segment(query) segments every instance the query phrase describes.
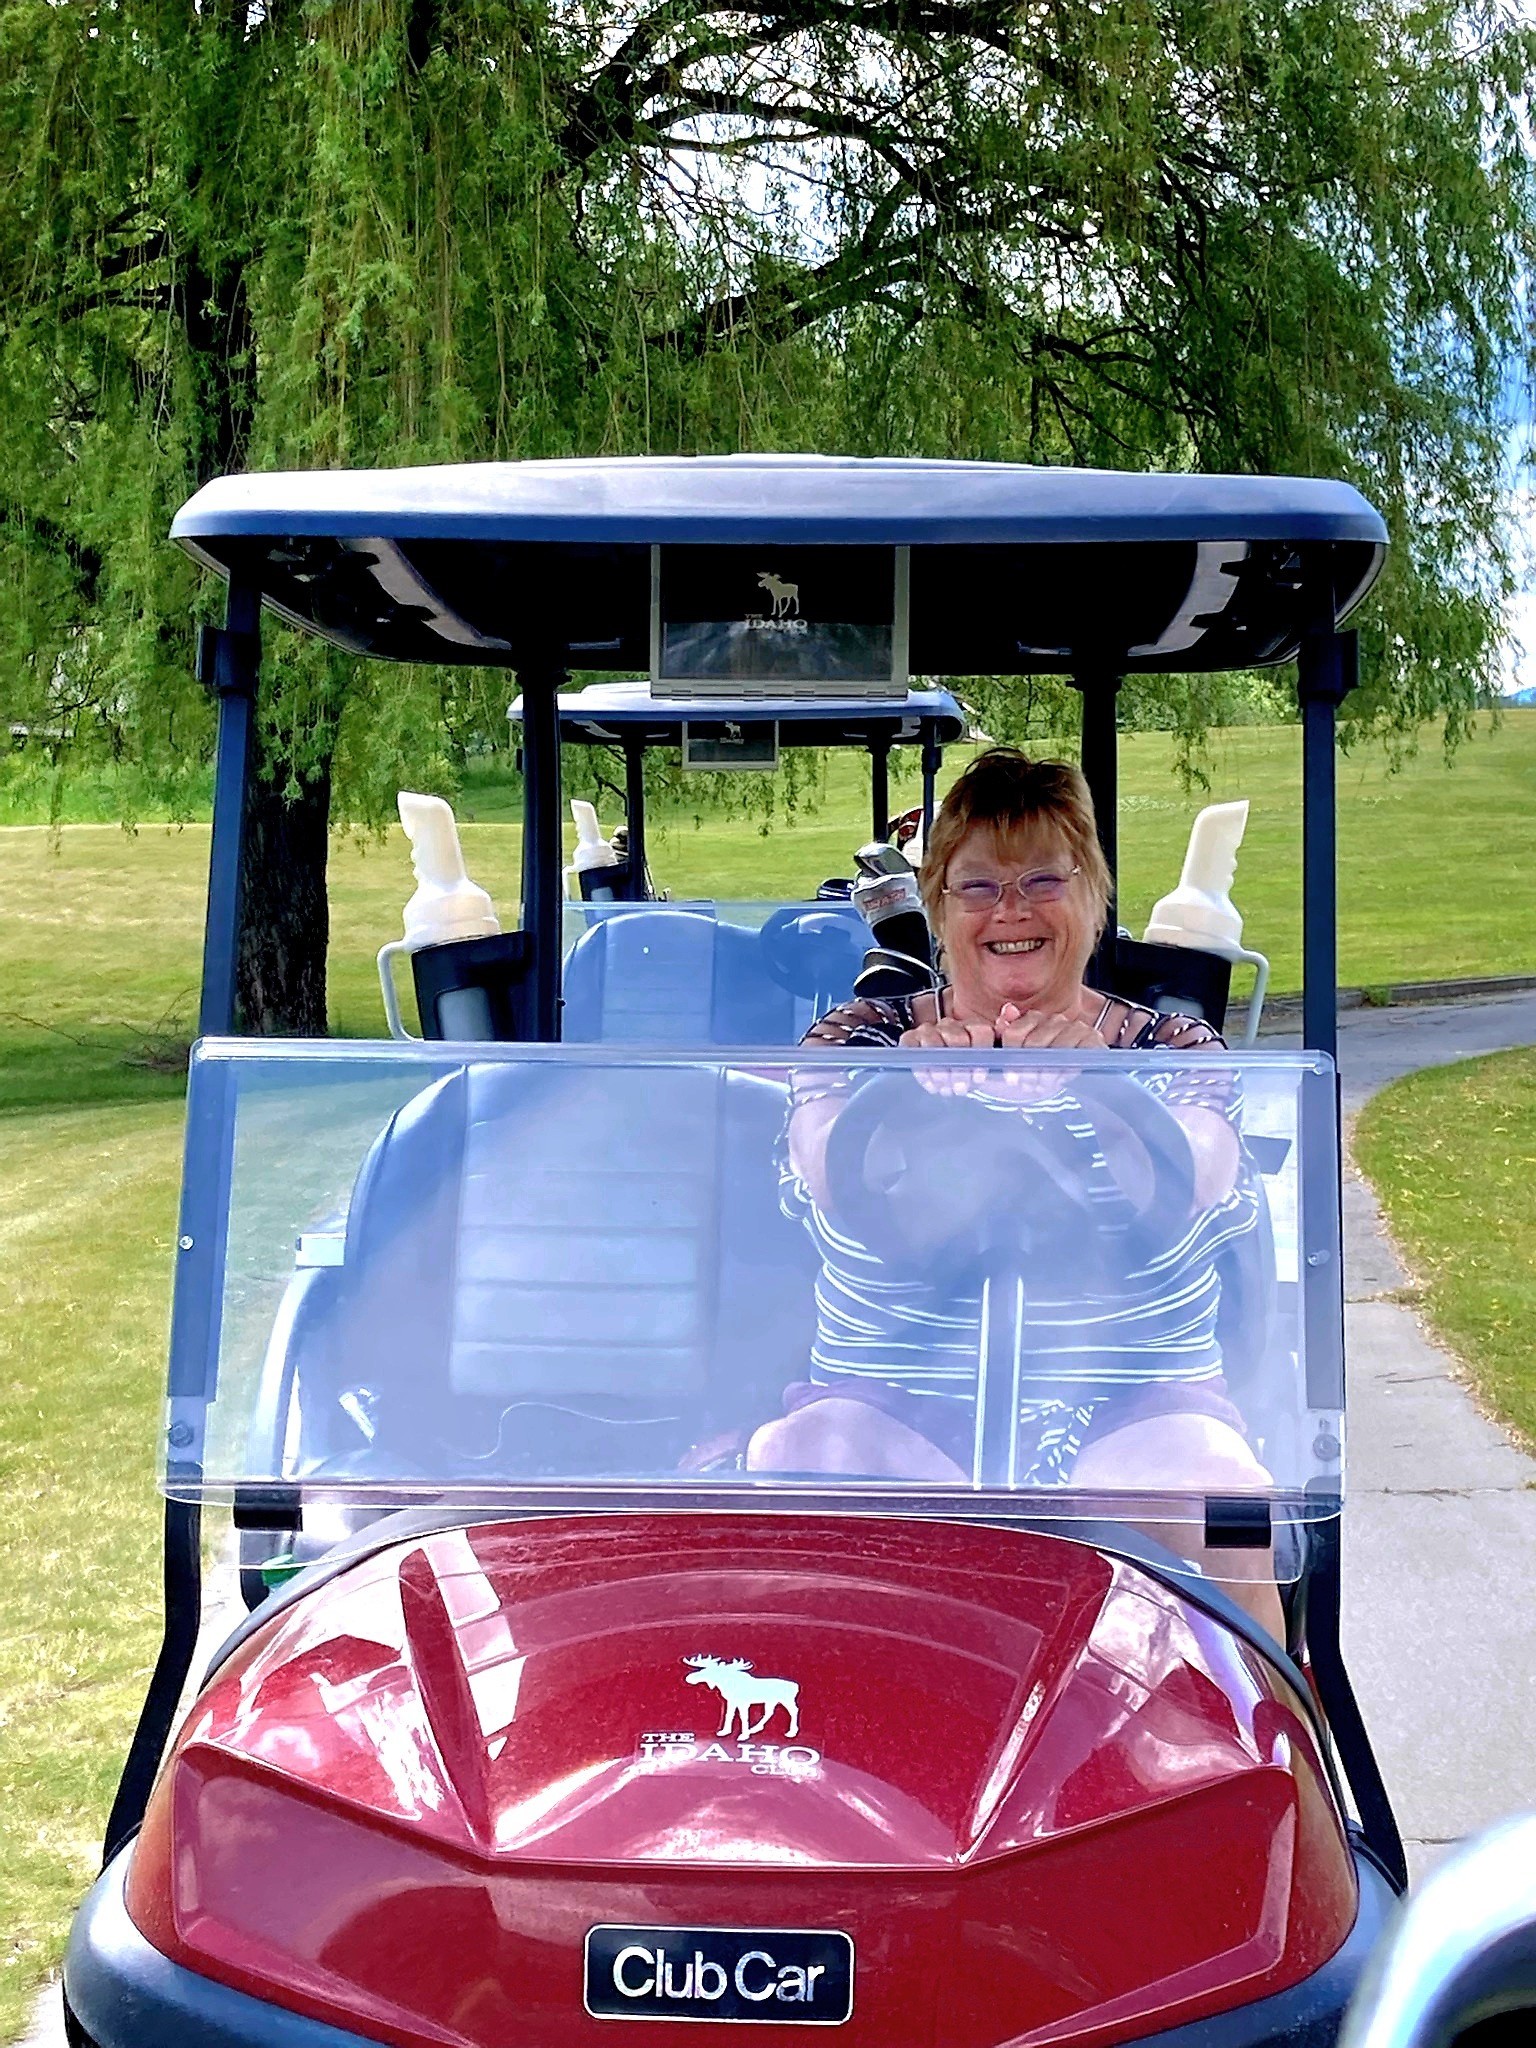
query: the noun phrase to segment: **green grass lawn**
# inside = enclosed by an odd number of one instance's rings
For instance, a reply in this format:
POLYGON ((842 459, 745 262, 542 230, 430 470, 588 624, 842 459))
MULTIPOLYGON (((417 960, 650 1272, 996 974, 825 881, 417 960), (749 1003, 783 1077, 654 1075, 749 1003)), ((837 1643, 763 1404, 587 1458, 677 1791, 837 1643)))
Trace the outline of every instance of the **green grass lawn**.
MULTIPOLYGON (((145 825, 131 838, 114 826, 75 824, 54 835, 45 828, 0 828, 0 1108, 165 1097, 180 1086, 163 1061, 189 1034, 195 1013, 207 828, 145 825)), ((1390 776, 1378 750, 1340 761, 1341 980, 1355 985, 1536 970, 1536 710, 1513 710, 1446 764, 1433 734, 1403 772, 1390 776)), ((1235 888, 1248 942, 1272 957, 1277 992, 1296 987, 1299 973, 1299 731, 1258 726, 1215 736, 1210 791, 1186 798, 1173 778, 1168 735, 1128 735, 1123 747, 1122 917, 1138 931, 1156 898, 1174 885, 1192 817, 1203 802, 1247 795, 1254 803, 1235 888)), ((651 835, 652 867, 673 895, 793 896, 828 874, 848 872, 852 850, 868 833, 861 760, 835 760, 821 807, 764 835, 740 807, 658 817, 651 835)), ((331 862, 331 1006, 336 1030, 372 1036, 382 1028, 372 960, 379 945, 400 933, 400 911, 413 886, 403 834, 337 840, 331 862)), ((466 791, 464 841, 470 870, 514 920, 520 846, 513 789, 477 780, 466 791)), ((897 797, 917 796, 910 772, 896 782, 897 797)))
POLYGON ((0 1117, 0 1547, 6 1562, 0 1589, 0 2041, 22 2032, 39 1982, 60 1955, 70 1913, 99 1866, 101 1832, 159 1634, 159 1517, 154 1470, 180 1146, 180 1104, 120 1102, 109 1106, 0 1117))
MULTIPOLYGON (((0 1779, 7 1851, 0 1859, 0 2041, 15 2035, 94 1866, 99 1836, 158 1631, 158 1513, 152 1471, 165 1330, 183 1082, 176 1061, 195 1018, 207 828, 69 823, 60 834, 11 822, 0 837, 0 1443, 0 1515, 9 1567, 0 1586, 0 1779)), ((1445 766, 1433 735, 1402 775, 1389 776, 1377 752, 1340 762, 1342 979, 1355 983, 1536 970, 1536 711, 1516 711, 1445 766)), ((1488 1082, 1502 1124, 1468 1095, 1419 1116, 1415 1088, 1476 1088, 1481 1068, 1404 1083, 1368 1111, 1359 1143, 1453 1343, 1491 1359, 1489 1391, 1523 1427, 1536 1429, 1536 1407, 1513 1392, 1533 1285, 1530 1262, 1481 1275, 1475 1258, 1519 1239, 1536 1142, 1536 1064, 1488 1082), (1461 1175, 1488 1216, 1442 1253, 1447 1210, 1446 1175, 1461 1175), (1418 1133, 1455 1130, 1459 1149, 1441 1158, 1418 1133)), ((1216 736, 1210 791, 1186 798, 1172 777, 1168 737, 1132 735, 1123 750, 1123 916, 1135 929, 1176 877, 1192 816, 1202 803, 1246 794, 1255 806, 1237 876, 1248 941, 1272 955, 1277 989, 1296 986, 1299 939, 1299 733, 1256 727, 1216 736)), ((868 827, 860 761, 835 762, 820 809, 764 836, 741 806, 655 820, 651 863, 674 895, 794 895, 848 866, 868 827)), ((374 1036, 381 1028, 373 962, 413 886, 403 837, 337 840, 332 851, 331 1005, 337 1030, 374 1036)), ((468 866, 513 921, 520 845, 514 789, 475 778, 461 807, 468 866)), ((910 773, 896 783, 897 798, 916 800, 910 773)))
POLYGON ((1536 1314, 1536 1047, 1412 1074, 1379 1093, 1359 1116, 1354 1135, 1355 1154, 1382 1201, 1392 1229, 1424 1289, 1424 1310, 1435 1330, 1465 1362, 1478 1394, 1530 1444, 1536 1444, 1536 1357, 1531 1338, 1536 1314))

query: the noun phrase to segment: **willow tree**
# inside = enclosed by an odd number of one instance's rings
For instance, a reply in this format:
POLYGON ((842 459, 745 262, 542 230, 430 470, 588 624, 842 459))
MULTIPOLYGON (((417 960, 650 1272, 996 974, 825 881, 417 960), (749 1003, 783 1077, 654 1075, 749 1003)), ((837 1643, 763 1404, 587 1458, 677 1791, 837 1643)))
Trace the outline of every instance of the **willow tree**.
MULTIPOLYGON (((1536 218, 1520 122, 1536 41, 1501 5, 1369 0, 782 0, 5 0, 0 19, 0 686, 7 707, 115 748, 149 784, 183 797, 208 745, 210 714, 188 679, 189 619, 211 597, 162 544, 176 502, 211 474, 243 467, 789 446, 1347 475, 1385 509, 1397 544, 1376 607, 1360 723, 1402 726, 1436 712, 1464 721, 1494 657, 1507 578, 1500 396, 1527 347, 1516 310, 1536 218)), ((446 738, 498 704, 493 680, 358 672, 274 634, 263 677, 254 837, 269 883, 248 892, 241 1000, 252 1028, 323 1027, 325 824, 340 812, 374 814, 399 778, 447 777, 446 738)))

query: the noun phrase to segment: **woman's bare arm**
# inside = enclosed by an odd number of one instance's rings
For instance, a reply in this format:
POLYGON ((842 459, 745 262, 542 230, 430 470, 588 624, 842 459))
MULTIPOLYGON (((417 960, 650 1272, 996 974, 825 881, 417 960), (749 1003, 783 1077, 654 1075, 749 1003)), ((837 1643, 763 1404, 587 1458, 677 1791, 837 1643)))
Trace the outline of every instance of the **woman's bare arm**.
POLYGON ((836 1091, 809 1099, 793 1111, 788 1128, 788 1156, 793 1173, 809 1192, 818 1209, 825 1211, 827 1207, 827 1185, 825 1169, 825 1156, 831 1129, 843 1105, 843 1098, 836 1091))
POLYGON ((1231 1125, 1219 1112, 1194 1105, 1171 1104, 1168 1111, 1179 1124, 1190 1144, 1194 1166, 1194 1211, 1216 1207, 1230 1196, 1236 1184, 1239 1165, 1239 1147, 1237 1137, 1231 1125))

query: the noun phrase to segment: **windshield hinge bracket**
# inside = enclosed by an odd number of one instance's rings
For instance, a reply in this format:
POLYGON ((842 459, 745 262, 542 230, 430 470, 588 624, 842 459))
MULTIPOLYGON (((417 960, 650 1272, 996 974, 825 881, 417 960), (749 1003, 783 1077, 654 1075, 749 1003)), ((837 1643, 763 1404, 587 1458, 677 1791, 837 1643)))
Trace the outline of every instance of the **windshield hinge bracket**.
POLYGON ((302 1499, 299 1487, 283 1484, 245 1484, 236 1487, 233 1504, 233 1519, 236 1529, 269 1532, 296 1533, 302 1529, 302 1499))
POLYGON ((1272 1540, 1271 1506, 1269 1500, 1244 1497, 1207 1496, 1205 1503, 1204 1541, 1207 1549, 1268 1549, 1272 1540))

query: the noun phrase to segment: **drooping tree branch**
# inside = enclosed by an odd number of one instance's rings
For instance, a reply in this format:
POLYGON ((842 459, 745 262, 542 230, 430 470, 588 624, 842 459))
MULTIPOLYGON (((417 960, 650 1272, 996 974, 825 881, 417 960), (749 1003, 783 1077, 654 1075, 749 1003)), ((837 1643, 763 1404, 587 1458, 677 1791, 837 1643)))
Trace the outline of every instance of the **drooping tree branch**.
POLYGON ((97 602, 105 565, 104 557, 98 549, 49 516, 34 509, 0 501, 0 525, 34 537, 51 553, 67 563, 75 581, 78 599, 83 613, 87 615, 97 602))
POLYGON ((941 5, 927 0, 789 0, 783 6, 742 7, 737 0, 666 0, 643 17, 590 77, 576 79, 570 91, 564 121, 554 138, 558 155, 568 166, 582 166, 603 151, 628 146, 656 126, 648 109, 692 72, 707 63, 752 59, 814 31, 832 30, 882 39, 904 46, 931 45, 936 52, 951 42, 973 43, 1007 55, 1019 47, 1013 8, 999 4, 941 5), (697 23, 724 18, 732 28, 695 33, 697 23), (678 45, 659 55, 674 35, 678 45))
MULTIPOLYGON (((1515 286, 1536 259, 1522 89, 1536 69, 1536 34, 1459 0, 1338 0, 1332 9, 1085 0, 402 0, 395 6, 314 7, 305 0, 114 0, 101 6, 11 8, 0 44, 0 116, 19 136, 0 162, 0 466, 11 525, 72 582, 129 752, 194 765, 207 705, 169 680, 183 665, 193 572, 151 544, 185 491, 219 469, 792 445, 1026 456, 1031 460, 1317 470, 1352 476, 1383 504, 1398 538, 1377 651, 1384 719, 1466 704, 1494 644, 1503 579, 1500 393, 1524 351, 1515 286)), ((380 690, 291 646, 261 745, 273 802, 307 791, 293 858, 323 869, 326 777, 353 814, 383 815, 400 777, 462 758, 478 705, 447 720, 440 688, 380 690)), ((318 1002, 313 934, 261 912, 255 963, 265 1013, 318 1002)), ((25 592, 0 588, 0 654, 25 646, 25 592)))

